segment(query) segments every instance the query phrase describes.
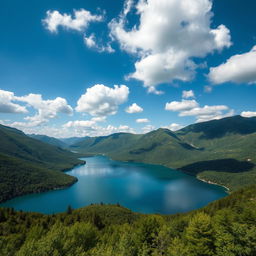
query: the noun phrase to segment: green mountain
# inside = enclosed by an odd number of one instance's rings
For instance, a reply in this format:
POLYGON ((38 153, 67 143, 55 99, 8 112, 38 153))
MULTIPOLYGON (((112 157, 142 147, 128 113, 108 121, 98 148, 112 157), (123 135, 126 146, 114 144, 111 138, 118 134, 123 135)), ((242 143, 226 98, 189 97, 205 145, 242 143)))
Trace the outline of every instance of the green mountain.
POLYGON ((70 152, 55 146, 53 146, 27 136, 22 132, 16 129, 0 125, 0 136, 1 140, 0 147, 0 202, 14 197, 20 195, 28 193, 45 191, 50 189, 61 188, 74 183, 77 179, 65 174, 61 171, 69 169, 75 165, 83 163, 83 161, 78 160, 76 155, 70 152))
POLYGON ((71 137, 69 138, 60 138, 59 140, 63 142, 68 145, 71 145, 79 142, 84 140, 86 137, 71 137))
POLYGON ((109 136, 92 138, 87 138, 83 141, 72 145, 71 148, 84 154, 105 154, 116 160, 142 162, 154 164, 160 164, 172 168, 179 169, 189 174, 194 175, 201 179, 228 187, 232 190, 237 189, 245 185, 254 184, 256 181, 256 150, 255 146, 256 140, 256 118, 244 118, 240 116, 236 116, 223 119, 194 124, 184 128, 176 132, 172 132, 167 129, 159 129, 143 135, 139 135, 123 133, 114 134, 109 136))
POLYGON ((47 143, 53 145, 57 147, 63 148, 65 148, 63 149, 68 148, 68 144, 67 144, 60 140, 53 137, 50 137, 45 135, 29 134, 27 135, 30 137, 36 139, 45 143, 47 143))
POLYGON ((70 149, 74 150, 78 150, 80 152, 88 154, 105 154, 103 153, 111 154, 111 152, 116 152, 116 151, 124 148, 128 148, 132 145, 137 141, 137 139, 141 137, 141 135, 137 135, 126 133, 117 133, 108 136, 94 137, 88 137, 81 141, 70 146, 70 149))
POLYGON ((75 210, 68 206, 66 213, 47 215, 36 213, 17 212, 12 209, 0 208, 0 255, 5 256, 15 255, 20 256, 30 255, 35 256, 55 255, 59 256, 63 255, 70 256, 76 255, 83 256, 161 256, 236 256, 240 255, 247 256, 256 256, 256 185, 235 192, 224 198, 214 202, 203 208, 188 213, 172 215, 139 214, 117 205, 93 205, 75 210))
MULTIPOLYGON (((256 256, 256 198, 255 141, 256 137, 255 124, 255 118, 232 117, 219 120, 196 124, 187 127, 176 132, 172 132, 167 129, 159 129, 143 135, 120 133, 102 137, 86 138, 71 147, 85 154, 107 154, 112 157, 120 160, 159 163, 170 167, 174 166, 190 174, 228 186, 236 191, 224 198, 211 203, 207 206, 187 213, 171 215, 141 214, 133 212, 119 205, 91 205, 74 211, 69 205, 65 213, 47 215, 36 213, 28 213, 7 208, 0 208, 0 255, 7 256, 15 255, 20 256, 29 255, 43 256, 47 255, 114 256, 138 256, 142 255, 155 256, 234 256, 238 255, 249 256, 256 256), (251 183, 255 184, 238 190, 239 187, 251 183)), ((0 186, 1 196, 10 194, 14 196, 21 193, 38 192, 72 183, 72 177, 66 175, 59 171, 78 163, 74 154, 31 138, 19 131, 8 127, 0 126, 0 186)))

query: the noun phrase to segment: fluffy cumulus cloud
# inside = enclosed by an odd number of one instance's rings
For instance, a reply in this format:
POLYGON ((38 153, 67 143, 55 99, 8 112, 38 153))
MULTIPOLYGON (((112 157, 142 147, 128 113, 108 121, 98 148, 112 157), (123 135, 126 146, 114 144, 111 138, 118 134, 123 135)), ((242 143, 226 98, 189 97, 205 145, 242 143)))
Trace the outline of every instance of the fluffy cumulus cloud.
POLYGON ((184 99, 181 101, 174 101, 167 103, 165 109, 171 111, 175 112, 179 112, 179 116, 181 117, 190 116, 195 116, 196 118, 196 122, 202 122, 211 120, 216 119, 220 119, 226 117, 235 115, 234 111, 227 106, 225 105, 216 105, 210 106, 206 105, 202 107, 201 108, 199 104, 197 101, 193 100, 184 100, 184 99))
POLYGON ((109 25, 112 37, 116 39, 120 44, 122 49, 130 53, 136 54, 139 57, 135 64, 135 71, 129 77, 143 81, 144 85, 152 92, 157 92, 156 85, 163 83, 169 83, 175 80, 189 81, 194 77, 197 64, 193 61, 193 57, 204 57, 215 50, 219 51, 226 47, 230 47, 231 43, 230 31, 223 24, 215 28, 211 28, 211 22, 213 14, 211 11, 212 7, 212 0, 140 0, 136 5, 130 0, 125 2, 124 10, 117 19, 112 20, 109 25), (139 23, 130 29, 127 29, 127 15, 134 5, 139 16, 139 23))
POLYGON ((133 104, 128 107, 127 107, 125 111, 130 114, 137 113, 139 113, 143 112, 143 108, 141 107, 135 103, 133 103, 133 104))
POLYGON ((53 33, 57 33, 60 27, 62 27, 67 30, 75 30, 84 33, 84 42, 87 47, 96 51, 100 52, 104 52, 113 53, 114 51, 109 42, 106 44, 97 40, 94 33, 90 34, 88 37, 85 33, 90 23, 95 22, 101 22, 105 18, 101 15, 93 15, 91 12, 84 9, 79 10, 74 10, 73 16, 70 14, 65 14, 67 13, 61 14, 59 11, 55 10, 54 11, 48 10, 46 14, 46 18, 42 22, 47 30, 53 33))
POLYGON ((192 109, 198 107, 199 104, 194 100, 183 100, 181 101, 174 101, 167 103, 166 102, 165 110, 174 111, 183 111, 192 109))
POLYGON ((2 90, 0 90, 0 113, 26 113, 28 112, 26 108, 26 107, 20 105, 13 102, 14 101, 16 100, 16 97, 13 92, 2 90))
POLYGON ((219 84, 227 82, 242 83, 247 83, 249 84, 256 83, 256 46, 254 46, 249 52, 242 54, 238 54, 231 57, 224 63, 219 66, 210 68, 209 79, 213 84, 219 84))
POLYGON ((108 43, 105 45, 98 43, 96 39, 95 34, 91 34, 91 35, 87 37, 88 36, 84 36, 84 42, 87 47, 91 49, 93 49, 99 52, 104 52, 113 53, 114 51, 115 50, 111 47, 110 43, 108 43))
POLYGON ((77 103, 76 111, 89 114, 96 117, 105 117, 109 115, 113 115, 117 113, 118 107, 119 105, 124 103, 128 98, 129 92, 129 88, 124 85, 119 85, 121 86, 115 85, 113 89, 102 84, 97 84, 85 90, 87 91, 81 96, 77 103))
POLYGON ((186 116, 196 116, 197 120, 195 121, 200 122, 202 122, 211 120, 216 119, 220 119, 225 117, 232 116, 234 115, 234 111, 229 109, 230 108, 224 105, 220 105, 210 106, 206 105, 203 107, 198 107, 187 111, 183 111, 179 113, 179 116, 183 117, 186 116))
POLYGON ((20 123, 20 125, 24 125, 35 126, 48 122, 50 118, 51 119, 56 118, 59 113, 61 113, 70 115, 74 112, 73 111, 72 107, 67 103, 66 99, 59 97, 58 97, 53 100, 44 100, 40 94, 31 94, 24 96, 20 97, 16 97, 17 100, 25 103, 29 106, 35 109, 38 112, 33 116, 29 116, 25 117, 25 120, 29 122, 27 123, 20 123))
POLYGON ((186 99, 189 98, 195 98, 195 96, 193 90, 187 90, 189 91, 184 90, 182 93, 182 98, 186 99))
POLYGON ((243 117, 249 117, 247 118, 252 117, 256 117, 256 112, 250 111, 243 111, 243 113, 242 111, 240 115, 243 117))
POLYGON ((73 18, 72 15, 64 13, 65 14, 61 14, 59 11, 55 10, 54 11, 48 10, 46 14, 46 18, 43 21, 43 23, 47 29, 51 32, 58 32, 59 27, 62 27, 66 29, 70 29, 79 31, 83 31, 88 27, 89 23, 93 22, 102 21, 103 17, 99 15, 93 15, 88 11, 84 9, 80 9, 82 10, 74 10, 74 14, 73 18))
POLYGON ((37 114, 29 116, 24 117, 24 122, 16 122, 5 124, 8 125, 13 126, 21 129, 29 127, 35 127, 43 124, 48 122, 49 120, 57 117, 57 115, 61 113, 70 115, 74 112, 72 108, 67 102, 64 98, 58 97, 53 100, 44 100, 40 94, 31 94, 24 96, 17 96, 12 92, 0 90, 0 112, 5 113, 28 113, 29 108, 33 108, 36 113, 37 114), (26 104, 24 106, 20 105, 20 103, 26 104))
POLYGON ((140 119, 136 119, 136 122, 139 123, 146 123, 150 122, 150 120, 146 118, 142 118, 140 119))
POLYGON ((91 120, 77 120, 75 121, 70 121, 63 125, 63 131, 62 137, 68 137, 67 134, 70 134, 70 136, 80 136, 78 137, 85 136, 104 136, 109 135, 115 133, 123 132, 128 133, 135 133, 134 129, 126 125, 112 126, 114 125, 108 125, 105 127, 99 126, 95 121, 91 120))
POLYGON ((172 131, 176 131, 181 129, 185 126, 175 123, 173 123, 169 125, 162 128, 166 128, 172 131))

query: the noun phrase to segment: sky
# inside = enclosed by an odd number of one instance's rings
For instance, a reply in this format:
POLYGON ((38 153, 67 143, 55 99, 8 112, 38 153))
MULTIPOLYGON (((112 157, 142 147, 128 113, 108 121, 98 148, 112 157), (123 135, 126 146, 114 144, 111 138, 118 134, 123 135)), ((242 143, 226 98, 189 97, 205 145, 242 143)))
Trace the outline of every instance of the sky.
POLYGON ((256 4, 255 0, 124 0, 49 0, 39 1, 1 0, 0 8, 0 123, 19 129, 29 134, 43 134, 57 138, 107 135, 118 132, 145 133, 161 127, 177 130, 189 124, 236 115, 247 117, 256 116, 256 21, 255 16, 256 4))

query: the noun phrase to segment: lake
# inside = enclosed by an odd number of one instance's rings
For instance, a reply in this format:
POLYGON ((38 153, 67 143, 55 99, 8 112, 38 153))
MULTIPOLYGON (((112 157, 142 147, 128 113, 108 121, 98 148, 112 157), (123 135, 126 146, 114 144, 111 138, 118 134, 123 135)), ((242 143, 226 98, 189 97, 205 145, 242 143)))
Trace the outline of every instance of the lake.
POLYGON ((118 203, 136 212, 170 214, 189 211, 206 205, 210 202, 223 197, 227 195, 224 188, 197 180, 195 177, 187 175, 181 172, 161 166, 138 163, 131 163, 114 161, 104 156, 97 156, 83 159, 87 161, 86 165, 76 167, 66 173, 78 177, 78 182, 71 186, 65 189, 52 191, 36 194, 32 194, 15 198, 0 205, 6 207, 12 207, 18 210, 32 211, 50 214, 65 211, 70 204, 73 208, 79 208, 94 203, 114 204, 118 203))

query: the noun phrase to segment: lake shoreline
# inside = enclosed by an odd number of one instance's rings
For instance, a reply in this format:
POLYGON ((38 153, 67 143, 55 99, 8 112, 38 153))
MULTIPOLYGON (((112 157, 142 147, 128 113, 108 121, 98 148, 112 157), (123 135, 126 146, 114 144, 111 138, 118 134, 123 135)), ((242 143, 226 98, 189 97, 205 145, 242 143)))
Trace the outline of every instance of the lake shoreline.
POLYGON ((213 182, 209 180, 208 180, 195 176, 197 179, 203 182, 210 184, 219 186, 225 188, 227 193, 230 194, 231 193, 229 188, 226 186, 219 184, 215 182, 213 182))
POLYGON ((157 164, 145 162, 137 162, 121 160, 113 158, 104 153, 99 153, 97 154, 92 155, 89 157, 99 156, 103 156, 107 157, 111 160, 118 161, 126 163, 139 163, 152 165, 157 166, 157 165, 160 166, 165 167, 171 170, 173 169, 174 170, 180 171, 185 174, 192 176, 201 181, 205 183, 214 185, 219 186, 225 188, 227 194, 231 194, 231 192, 230 188, 224 185, 220 184, 217 183, 209 180, 203 179, 197 176, 182 170, 183 169, 170 167, 169 166, 162 164, 157 164))
POLYGON ((213 201, 226 196, 226 192, 222 189, 214 186, 206 186, 202 183, 197 181, 194 176, 183 174, 181 172, 162 165, 149 164, 145 163, 128 163, 112 160, 110 158, 98 155, 99 156, 80 160, 86 160, 86 164, 72 170, 66 174, 78 178, 77 185, 67 188, 62 186, 51 188, 59 192, 41 193, 32 193, 41 195, 22 198, 6 204, 2 207, 12 207, 26 211, 38 212, 48 214, 66 211, 67 205, 71 205, 74 209, 83 207, 92 203, 97 203, 114 204, 118 202, 125 207, 144 214, 148 213, 175 214, 197 209, 213 201), (190 192, 195 190, 195 194, 190 192), (182 199, 178 200, 179 196, 182 199))
POLYGON ((55 186, 51 188, 42 188, 36 191, 32 191, 18 194, 18 195, 2 200, 0 200, 0 204, 19 197, 32 194, 38 194, 46 192, 54 191, 58 190, 62 190, 70 187, 76 183, 78 182, 78 178, 74 176, 68 174, 66 173, 77 167, 82 166, 86 164, 86 161, 82 160, 80 162, 75 164, 71 167, 60 170, 59 171, 59 172, 63 172, 64 174, 73 178, 68 184, 58 185, 60 186, 55 186))

